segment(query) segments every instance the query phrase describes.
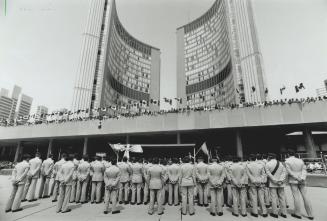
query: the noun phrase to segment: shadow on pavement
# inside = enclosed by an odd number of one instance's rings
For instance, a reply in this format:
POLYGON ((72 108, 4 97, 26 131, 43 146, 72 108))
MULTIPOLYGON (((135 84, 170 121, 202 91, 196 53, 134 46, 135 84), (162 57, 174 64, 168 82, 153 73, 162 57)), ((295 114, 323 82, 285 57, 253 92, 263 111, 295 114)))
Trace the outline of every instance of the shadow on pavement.
POLYGON ((40 205, 40 203, 35 203, 33 204, 28 204, 21 207, 24 209, 24 210, 30 208, 35 207, 40 205))

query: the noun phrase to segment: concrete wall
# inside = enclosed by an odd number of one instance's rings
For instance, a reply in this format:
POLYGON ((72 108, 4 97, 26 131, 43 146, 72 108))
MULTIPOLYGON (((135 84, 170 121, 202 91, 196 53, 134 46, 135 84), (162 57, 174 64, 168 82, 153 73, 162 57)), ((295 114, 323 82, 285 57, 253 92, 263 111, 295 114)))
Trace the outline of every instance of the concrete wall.
POLYGON ((327 102, 317 102, 315 103, 301 105, 297 104, 279 106, 242 108, 230 110, 217 110, 202 112, 176 113, 154 116, 144 116, 133 118, 110 119, 102 122, 102 129, 98 129, 99 120, 73 122, 69 122, 58 124, 45 124, 30 126, 6 127, 0 127, 0 141, 20 139, 60 137, 70 137, 112 134, 124 134, 145 133, 154 132, 158 133, 163 132, 169 132, 184 131, 202 129, 229 128, 264 126, 285 125, 313 123, 326 124, 327 120, 327 102))

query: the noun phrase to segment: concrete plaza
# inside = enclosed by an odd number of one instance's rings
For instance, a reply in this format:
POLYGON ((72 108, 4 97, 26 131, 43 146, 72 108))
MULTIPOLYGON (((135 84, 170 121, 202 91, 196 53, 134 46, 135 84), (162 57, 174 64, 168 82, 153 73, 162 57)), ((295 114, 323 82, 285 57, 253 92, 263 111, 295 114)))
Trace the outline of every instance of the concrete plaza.
MULTIPOLYGON (((180 211, 180 207, 170 206, 165 206, 165 212, 163 215, 159 216, 155 214, 151 216, 147 214, 147 206, 143 205, 120 205, 121 213, 113 215, 111 214, 103 215, 103 204, 70 204, 71 212, 63 214, 55 212, 56 207, 56 203, 52 203, 50 199, 43 199, 32 202, 26 202, 22 203, 23 211, 15 213, 4 213, 6 203, 11 191, 10 176, 0 176, 0 221, 12 221, 16 220, 25 221, 98 221, 106 220, 125 221, 131 220, 138 221, 181 221, 194 221, 202 219, 209 221, 218 220, 222 221, 241 220, 247 221, 254 220, 261 221, 259 220, 272 221, 277 219, 271 217, 265 218, 262 217, 256 218, 249 215, 246 217, 233 217, 229 208, 224 207, 224 215, 221 217, 216 216, 214 217, 209 214, 208 208, 196 206, 196 214, 193 216, 181 216, 180 211)), ((327 195, 327 188, 309 187, 308 190, 308 194, 312 202, 316 221, 327 221, 327 209, 326 205, 327 195)), ((289 188, 287 188, 287 197, 289 206, 288 217, 287 219, 279 218, 281 220, 298 220, 290 216, 293 206, 291 193, 289 188)), ((308 220, 305 216, 301 220, 308 220)), ((302 208, 303 216, 304 214, 304 208, 302 208)))

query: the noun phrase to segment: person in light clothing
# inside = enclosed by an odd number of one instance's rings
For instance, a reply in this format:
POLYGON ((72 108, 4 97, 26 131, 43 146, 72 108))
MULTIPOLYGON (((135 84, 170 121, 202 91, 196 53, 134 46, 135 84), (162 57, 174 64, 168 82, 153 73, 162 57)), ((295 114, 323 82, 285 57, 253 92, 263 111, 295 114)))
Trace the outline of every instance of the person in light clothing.
POLYGON ((121 175, 120 180, 119 197, 119 201, 121 204, 124 199, 124 203, 124 204, 128 204, 129 190, 129 184, 131 171, 131 167, 130 166, 127 162, 128 161, 127 157, 123 157, 123 162, 120 162, 118 165, 119 169, 120 167, 121 175), (123 197, 124 194, 124 198, 123 197))
POLYGON ((62 166, 66 161, 67 155, 68 154, 64 153, 61 156, 61 160, 56 162, 54 166, 53 173, 54 179, 54 183, 53 198, 52 202, 56 202, 59 193, 60 185, 61 176, 59 172, 62 166))
POLYGON ((132 188, 131 203, 132 205, 136 203, 139 205, 141 204, 141 190, 143 181, 142 179, 143 167, 142 163, 143 161, 140 157, 137 161, 134 157, 133 162, 131 165, 131 190, 132 188))
POLYGON ((83 204, 86 203, 87 190, 87 186, 89 182, 90 176, 90 168, 91 166, 89 162, 88 163, 89 159, 88 155, 84 155, 82 160, 80 162, 77 169, 77 188, 75 201, 78 203, 80 203, 79 202, 83 204))
POLYGON ((180 175, 180 167, 178 163, 178 159, 177 158, 173 158, 172 160, 173 164, 168 166, 168 190, 169 194, 168 199, 168 204, 171 205, 174 203, 175 206, 179 205, 179 185, 178 183, 180 175))
POLYGON ((91 165, 92 182, 91 197, 91 203, 97 202, 95 203, 98 203, 96 204, 101 203, 101 190, 103 182, 103 175, 105 168, 102 162, 100 162, 100 158, 99 156, 95 156, 95 160, 91 165))
POLYGON ((41 198, 46 198, 50 197, 49 194, 49 185, 53 169, 54 166, 53 155, 51 154, 50 153, 48 159, 44 160, 41 167, 41 175, 40 182, 39 193, 38 197, 41 198))
POLYGON ((198 205, 201 206, 208 206, 208 165, 203 162, 203 157, 199 156, 197 160, 198 160, 198 162, 195 167, 195 171, 197 183, 198 196, 199 198, 198 205))

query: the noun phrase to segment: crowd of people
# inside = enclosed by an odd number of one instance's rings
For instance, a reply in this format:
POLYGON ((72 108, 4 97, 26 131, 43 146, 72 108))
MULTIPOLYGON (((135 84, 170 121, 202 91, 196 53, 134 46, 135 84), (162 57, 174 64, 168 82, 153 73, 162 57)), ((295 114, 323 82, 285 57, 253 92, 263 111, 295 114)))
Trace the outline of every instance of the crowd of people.
POLYGON ((287 201, 285 193, 286 184, 290 186, 294 201, 291 216, 301 220, 301 201, 303 201, 309 220, 314 219, 311 204, 306 192, 306 167, 303 161, 295 156, 294 152, 290 151, 288 157, 283 161, 278 160, 275 153, 263 154, 252 154, 246 159, 228 156, 223 159, 216 156, 212 157, 208 163, 204 162, 204 157, 199 156, 196 160, 189 156, 182 158, 149 158, 133 157, 129 160, 124 156, 120 163, 116 158, 107 158, 103 159, 99 156, 95 156, 91 162, 89 156, 85 155, 80 159, 77 154, 61 154, 60 159, 55 163, 52 155, 42 162, 40 154, 36 153, 35 157, 31 159, 30 155, 24 154, 21 162, 16 165, 12 174, 12 192, 6 206, 6 212, 16 212, 22 210, 21 201, 33 202, 39 199, 52 197, 52 202, 57 203, 56 213, 65 213, 70 212, 69 203, 94 203, 98 204, 104 202, 103 213, 120 214, 121 210, 118 204, 129 204, 133 205, 148 204, 148 214, 154 214, 156 206, 158 215, 164 214, 164 206, 180 206, 181 215, 195 215, 194 203, 201 207, 209 207, 210 215, 215 216, 223 216, 223 206, 232 207, 232 216, 247 216, 249 210, 251 216, 256 217, 260 215, 264 217, 270 216, 287 218, 287 201), (40 182, 40 188, 36 191, 37 182, 40 182))
POLYGON ((320 101, 327 101, 327 95, 322 97, 311 97, 299 99, 285 99, 261 102, 255 102, 251 103, 247 102, 238 104, 231 104, 224 106, 218 104, 211 106, 188 107, 182 108, 172 108, 168 110, 150 111, 146 108, 143 107, 138 109, 131 109, 125 106, 112 106, 90 110, 88 109, 84 110, 70 111, 61 112, 59 111, 47 114, 38 115, 36 114, 25 116, 21 116, 18 118, 11 121, 7 119, 0 119, 0 126, 8 126, 31 125, 42 124, 61 123, 75 121, 95 120, 118 119, 123 117, 126 118, 132 118, 147 115, 155 116, 158 115, 162 115, 170 113, 182 113, 192 111, 201 111, 224 110, 230 110, 239 108, 260 107, 268 107, 276 105, 282 105, 298 103, 299 104, 303 104, 315 102, 320 101))

